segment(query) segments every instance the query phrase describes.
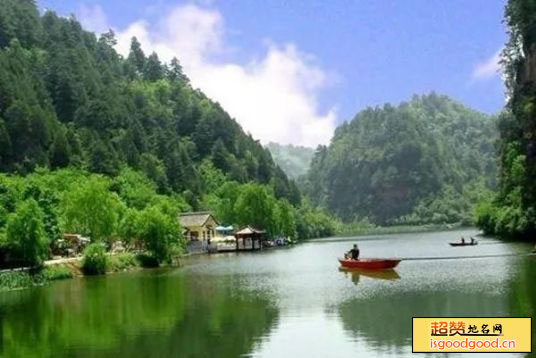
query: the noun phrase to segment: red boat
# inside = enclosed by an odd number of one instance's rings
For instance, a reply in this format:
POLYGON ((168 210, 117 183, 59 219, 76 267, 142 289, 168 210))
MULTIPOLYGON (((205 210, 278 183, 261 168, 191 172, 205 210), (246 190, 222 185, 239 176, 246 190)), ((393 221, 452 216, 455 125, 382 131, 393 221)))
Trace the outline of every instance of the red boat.
POLYGON ((357 260, 345 259, 338 259, 342 267, 347 268, 355 268, 372 270, 376 270, 391 269, 397 266, 401 260, 397 259, 361 259, 357 260))

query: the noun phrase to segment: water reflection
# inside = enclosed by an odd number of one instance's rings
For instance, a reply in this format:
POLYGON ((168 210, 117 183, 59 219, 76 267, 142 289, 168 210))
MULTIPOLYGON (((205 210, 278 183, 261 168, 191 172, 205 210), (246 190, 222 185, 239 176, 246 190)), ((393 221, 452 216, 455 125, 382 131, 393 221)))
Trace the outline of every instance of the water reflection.
MULTIPOLYGON (((536 286, 534 283, 534 279, 536 276, 536 257, 525 257, 518 263, 518 271, 516 277, 509 283, 510 289, 508 293, 509 311, 509 315, 513 317, 534 317, 536 314, 536 286)), ((526 355, 526 357, 536 357, 536 343, 534 339, 536 332, 535 326, 533 321, 532 330, 532 353, 526 355)))
POLYGON ((360 279, 360 276, 366 277, 372 279, 382 280, 393 281, 400 279, 400 276, 397 271, 393 269, 381 270, 375 270, 353 269, 348 269, 340 267, 339 270, 340 272, 344 273, 345 277, 350 278, 353 283, 357 285, 360 279))
POLYGON ((115 357, 119 356, 136 357, 168 356, 173 357, 237 357, 250 351, 258 338, 264 335, 277 322, 278 310, 262 297, 236 294, 234 286, 206 278, 159 274, 155 272, 151 274, 144 273, 103 277, 62 282, 53 286, 6 296, 9 301, 0 303, 0 355, 4 357, 115 357))
POLYGON ((479 293, 448 291, 423 291, 419 292, 396 294, 386 294, 382 296, 377 296, 372 299, 352 299, 339 305, 338 312, 342 320, 344 329, 356 338, 363 338, 377 346, 402 348, 410 346, 411 342, 412 317, 459 317, 474 316, 476 312, 478 316, 497 316, 499 312, 504 312, 505 302, 504 298, 499 296, 489 296, 479 293))

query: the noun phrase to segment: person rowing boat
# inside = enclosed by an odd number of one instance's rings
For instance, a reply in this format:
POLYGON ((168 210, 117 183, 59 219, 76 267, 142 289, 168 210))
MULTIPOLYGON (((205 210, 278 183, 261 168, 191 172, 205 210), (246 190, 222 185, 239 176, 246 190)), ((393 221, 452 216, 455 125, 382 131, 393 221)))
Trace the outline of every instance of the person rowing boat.
POLYGON ((359 260, 359 257, 360 251, 357 244, 354 244, 352 249, 346 254, 345 253, 345 258, 349 258, 353 260, 359 260))

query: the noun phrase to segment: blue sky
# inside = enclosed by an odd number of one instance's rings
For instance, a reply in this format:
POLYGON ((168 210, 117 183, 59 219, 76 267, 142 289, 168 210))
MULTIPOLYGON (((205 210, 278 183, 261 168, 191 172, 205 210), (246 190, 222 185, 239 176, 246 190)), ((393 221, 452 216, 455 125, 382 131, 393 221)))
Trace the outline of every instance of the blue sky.
POLYGON ((502 23, 504 0, 411 0, 405 1, 369 0, 291 1, 287 0, 239 1, 215 1, 137 0, 123 1, 87 0, 83 1, 37 0, 40 7, 54 10, 61 14, 74 13, 86 27, 99 32, 111 26, 117 32, 120 42, 118 50, 124 53, 128 50, 128 39, 134 34, 141 39, 147 52, 155 50, 164 60, 175 54, 184 64, 193 84, 220 102, 248 131, 265 142, 271 141, 309 145, 328 142, 335 125, 351 118, 358 111, 368 106, 389 102, 396 103, 408 99, 413 95, 433 91, 448 95, 475 109, 489 113, 499 112, 504 103, 504 89, 496 66, 497 55, 506 40, 505 29, 502 23))

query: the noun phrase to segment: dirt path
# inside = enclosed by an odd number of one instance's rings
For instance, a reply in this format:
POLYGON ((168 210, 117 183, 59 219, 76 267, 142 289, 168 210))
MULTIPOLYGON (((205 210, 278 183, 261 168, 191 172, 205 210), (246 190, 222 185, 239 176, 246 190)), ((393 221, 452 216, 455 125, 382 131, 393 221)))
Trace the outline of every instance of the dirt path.
POLYGON ((53 265, 69 263, 76 262, 80 261, 82 258, 82 256, 77 256, 79 257, 73 257, 65 258, 50 260, 45 261, 44 264, 45 266, 49 266, 53 265))

